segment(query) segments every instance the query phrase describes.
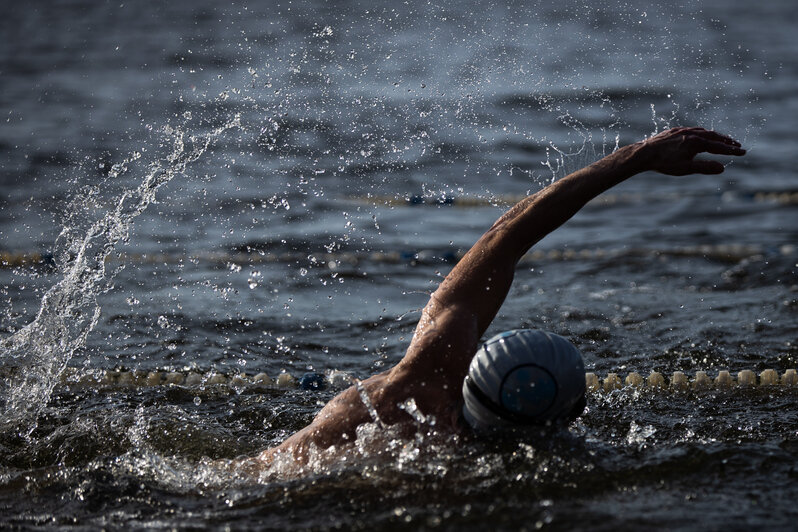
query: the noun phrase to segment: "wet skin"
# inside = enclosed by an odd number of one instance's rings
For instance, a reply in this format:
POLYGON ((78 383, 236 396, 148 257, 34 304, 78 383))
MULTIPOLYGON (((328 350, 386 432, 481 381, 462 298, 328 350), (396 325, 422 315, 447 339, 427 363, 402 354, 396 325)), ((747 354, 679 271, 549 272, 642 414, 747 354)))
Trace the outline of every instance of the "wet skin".
POLYGON ((462 404, 461 386, 480 339, 494 318, 509 291, 518 261, 532 246, 569 219, 591 200, 606 190, 639 173, 649 171, 676 176, 723 173, 724 165, 717 161, 694 159, 700 152, 734 157, 745 154, 739 142, 718 133, 700 128, 673 128, 645 140, 620 148, 608 156, 559 180, 522 200, 499 218, 456 265, 431 296, 423 311, 405 356, 397 365, 360 383, 360 390, 353 386, 332 399, 318 414, 311 424, 288 438, 279 446, 264 451, 258 456, 264 465, 271 463, 277 455, 289 455, 298 465, 308 461, 311 447, 321 450, 354 442, 357 426, 374 421, 360 395, 365 393, 382 422, 412 431, 417 427, 412 418, 400 405, 412 398, 422 414, 435 417, 437 430, 457 432, 460 428, 459 415, 462 404))

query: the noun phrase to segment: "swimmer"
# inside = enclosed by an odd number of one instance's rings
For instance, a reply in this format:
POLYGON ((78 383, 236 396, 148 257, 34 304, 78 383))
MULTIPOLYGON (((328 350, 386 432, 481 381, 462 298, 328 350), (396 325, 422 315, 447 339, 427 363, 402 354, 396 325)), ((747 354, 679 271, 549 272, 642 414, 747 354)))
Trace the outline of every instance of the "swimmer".
POLYGON ((355 442, 357 426, 374 421, 360 394, 364 393, 383 424, 396 427, 400 432, 415 431, 418 424, 401 405, 412 398, 423 416, 435 416, 438 431, 460 432, 471 429, 478 432, 504 427, 566 423, 580 415, 585 405, 584 369, 579 351, 565 339, 547 332, 526 330, 503 333, 479 345, 480 340, 497 313, 510 289, 517 263, 531 247, 578 212, 589 201, 610 188, 639 173, 649 171, 675 176, 723 173, 724 165, 717 161, 694 159, 700 153, 739 157, 745 153, 738 141, 703 128, 674 128, 625 147, 523 199, 499 218, 447 275, 424 308, 405 356, 393 367, 341 392, 320 411, 311 424, 286 439, 282 444, 259 454, 262 465, 269 465, 277 456, 290 458, 297 466, 307 462, 312 447, 321 451, 355 442))

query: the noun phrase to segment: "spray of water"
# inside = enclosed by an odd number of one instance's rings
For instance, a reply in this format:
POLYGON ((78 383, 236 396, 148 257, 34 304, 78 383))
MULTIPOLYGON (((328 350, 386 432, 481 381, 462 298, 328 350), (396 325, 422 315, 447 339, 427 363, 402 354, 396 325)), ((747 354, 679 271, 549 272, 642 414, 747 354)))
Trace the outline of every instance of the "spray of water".
POLYGON ((199 159, 215 139, 228 129, 240 126, 240 118, 236 117, 205 135, 189 135, 179 130, 172 130, 173 144, 171 153, 163 159, 154 163, 139 185, 122 193, 115 206, 90 226, 85 235, 74 241, 72 248, 73 256, 59 268, 60 280, 44 294, 36 319, 12 335, 0 341, 0 348, 5 376, 0 385, 0 400, 3 408, 1 425, 28 436, 36 427, 36 417, 48 400, 58 377, 74 354, 84 346, 87 338, 99 320, 100 310, 96 297, 108 289, 110 276, 106 270, 106 260, 119 242, 126 240, 132 223, 154 200, 157 190, 177 175, 183 174, 189 165, 199 159))

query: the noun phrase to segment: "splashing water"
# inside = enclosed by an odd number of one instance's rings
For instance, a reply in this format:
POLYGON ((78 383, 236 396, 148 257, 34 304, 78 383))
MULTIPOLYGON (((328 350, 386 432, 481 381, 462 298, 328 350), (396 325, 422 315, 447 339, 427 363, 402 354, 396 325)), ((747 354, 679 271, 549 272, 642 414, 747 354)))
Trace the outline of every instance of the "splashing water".
POLYGON ((375 424, 380 427, 385 427, 385 425, 379 416, 376 409, 369 399, 368 393, 360 380, 355 381, 355 386, 361 399, 361 400, 366 407, 369 414, 375 424))
POLYGON ((3 381, 0 397, 3 405, 2 425, 14 428, 27 436, 36 428, 36 417, 47 401, 58 377, 74 354, 84 346, 88 336, 97 324, 101 312, 96 297, 108 289, 109 276, 106 271, 106 260, 119 242, 127 238, 132 222, 154 201, 156 191, 174 177, 185 172, 188 165, 198 160, 218 136, 229 129, 240 126, 240 119, 237 114, 228 122, 205 135, 194 136, 175 129, 171 154, 154 164, 138 187, 126 191, 120 196, 115 208, 107 212, 91 226, 83 237, 75 241, 71 247, 72 257, 59 267, 61 280, 46 292, 42 299, 40 309, 33 321, 0 343, 4 369, 9 375, 3 381))

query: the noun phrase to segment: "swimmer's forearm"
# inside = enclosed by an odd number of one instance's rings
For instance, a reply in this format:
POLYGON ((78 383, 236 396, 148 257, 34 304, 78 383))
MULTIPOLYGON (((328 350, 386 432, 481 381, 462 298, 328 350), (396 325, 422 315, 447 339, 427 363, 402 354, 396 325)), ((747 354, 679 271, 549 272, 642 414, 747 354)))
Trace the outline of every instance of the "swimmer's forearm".
POLYGON ((622 148, 585 168, 563 178, 534 195, 522 201, 498 221, 494 227, 506 226, 508 245, 518 247, 517 261, 535 243, 569 219, 589 201, 603 192, 638 173, 649 170, 668 175, 681 176, 692 174, 721 174, 725 168, 721 162, 713 160, 696 160, 695 156, 702 153, 730 156, 740 156, 746 153, 739 142, 727 136, 701 128, 684 128, 680 127, 664 131, 653 137, 622 148))
POLYGON ((622 148, 594 163, 559 180, 551 185, 521 201, 497 221, 492 229, 502 228, 510 232, 508 236, 508 243, 516 248, 516 260, 520 258, 530 247, 571 218, 588 202, 607 190, 646 169, 641 152, 643 143, 636 143, 622 148))
POLYGON ((500 218, 476 243, 443 281, 425 309, 425 313, 434 316, 436 310, 456 305, 473 311, 477 324, 477 339, 485 332, 505 298, 511 286, 517 262, 529 248, 569 219, 590 200, 611 187, 643 170, 638 157, 639 145, 630 145, 623 148, 587 167, 561 179, 537 193, 522 200, 500 218))

